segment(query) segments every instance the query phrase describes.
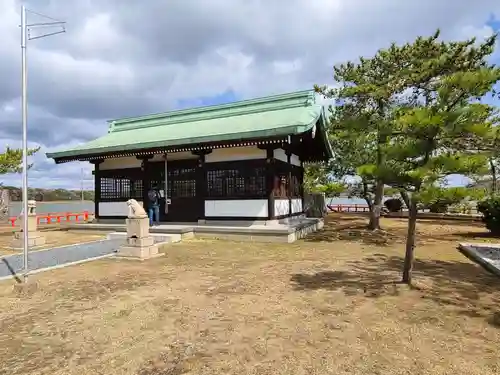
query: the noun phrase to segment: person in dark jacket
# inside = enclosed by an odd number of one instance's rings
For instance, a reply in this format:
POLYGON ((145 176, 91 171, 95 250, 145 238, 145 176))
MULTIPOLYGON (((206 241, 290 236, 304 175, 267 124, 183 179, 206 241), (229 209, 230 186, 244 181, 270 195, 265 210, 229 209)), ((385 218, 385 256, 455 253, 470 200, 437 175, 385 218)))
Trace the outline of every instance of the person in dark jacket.
POLYGON ((148 192, 148 199, 149 203, 148 208, 148 213, 150 224, 150 226, 157 225, 159 224, 159 218, 160 200, 160 196, 159 192, 156 187, 157 186, 152 186, 150 190, 148 192))

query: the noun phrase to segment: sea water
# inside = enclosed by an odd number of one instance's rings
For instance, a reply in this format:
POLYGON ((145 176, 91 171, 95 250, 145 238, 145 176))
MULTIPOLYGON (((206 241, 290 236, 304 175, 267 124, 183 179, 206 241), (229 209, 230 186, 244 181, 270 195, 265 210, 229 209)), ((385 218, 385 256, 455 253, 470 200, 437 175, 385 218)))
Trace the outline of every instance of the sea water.
MULTIPOLYGON (((41 214, 56 213, 64 213, 69 212, 76 213, 85 211, 94 212, 94 208, 95 206, 93 201, 57 201, 55 202, 37 202, 37 213, 41 214)), ((326 204, 337 205, 341 204, 346 205, 352 204, 366 205, 366 201, 364 199, 354 198, 351 199, 347 198, 326 198, 325 200, 326 204)), ((9 216, 16 216, 20 214, 22 207, 22 202, 11 202, 9 209, 9 216)))
MULTIPOLYGON (((58 201, 54 202, 37 202, 36 210, 38 214, 59 213, 67 213, 65 212, 77 213, 85 211, 93 212, 95 206, 93 201, 58 201)), ((9 216, 16 216, 20 214, 22 207, 22 202, 19 202, 11 202, 9 208, 9 216)))

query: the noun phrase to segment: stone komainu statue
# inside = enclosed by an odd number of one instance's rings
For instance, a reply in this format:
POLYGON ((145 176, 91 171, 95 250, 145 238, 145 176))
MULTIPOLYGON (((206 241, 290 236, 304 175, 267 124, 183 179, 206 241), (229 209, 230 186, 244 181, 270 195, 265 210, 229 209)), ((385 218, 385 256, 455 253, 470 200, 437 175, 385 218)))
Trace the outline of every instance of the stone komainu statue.
POLYGON ((127 201, 128 211, 128 218, 143 218, 147 217, 147 214, 142 206, 134 199, 131 199, 127 201))
POLYGON ((9 208, 10 200, 9 191, 6 189, 1 189, 0 187, 0 221, 5 221, 8 219, 9 213, 9 208))
POLYGON ((36 201, 34 200, 28 200, 28 216, 36 216, 36 201))

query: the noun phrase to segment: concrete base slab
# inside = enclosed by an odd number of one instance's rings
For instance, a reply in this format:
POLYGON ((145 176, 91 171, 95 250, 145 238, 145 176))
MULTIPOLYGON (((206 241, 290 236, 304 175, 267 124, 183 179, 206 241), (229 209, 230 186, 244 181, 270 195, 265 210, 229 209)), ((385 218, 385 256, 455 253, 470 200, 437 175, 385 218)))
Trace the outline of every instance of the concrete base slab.
MULTIPOLYGON (((150 233, 149 236, 153 239, 155 243, 171 243, 180 242, 182 238, 182 234, 170 234, 154 233, 150 233)), ((127 233, 125 232, 114 232, 107 234, 107 239, 123 239, 125 242, 127 238, 127 233)))
POLYGON ((458 246, 459 251, 461 252, 470 259, 480 265, 488 271, 500 277, 500 244, 478 243, 460 243, 458 246))
POLYGON ((158 254, 158 246, 157 244, 149 246, 123 246, 118 249, 116 256, 119 257, 135 258, 142 259, 148 259, 158 254))
POLYGON ((127 238, 127 240, 128 246, 135 247, 149 247, 154 245, 155 241, 153 237, 152 236, 148 236, 148 237, 139 238, 131 237, 127 238))
MULTIPOLYGON (((244 223, 234 221, 211 223, 200 224, 172 223, 164 223, 154 227, 150 228, 150 235, 164 235, 169 236, 173 235, 180 236, 181 239, 190 238, 215 238, 239 241, 268 242, 281 242, 290 243, 302 238, 313 232, 322 229, 324 224, 323 219, 317 218, 306 218, 298 217, 289 219, 288 223, 284 223, 260 225, 244 223)), ((112 230, 117 232, 110 235, 114 238, 117 238, 121 232, 126 240, 126 224, 97 223, 87 224, 81 224, 70 224, 66 226, 68 229, 93 230, 112 230)), ((177 239, 180 237, 171 237, 177 239)))
MULTIPOLYGON (((42 272, 63 267, 115 256, 117 249, 125 243, 120 239, 104 239, 94 241, 56 247, 33 252, 29 255, 28 264, 29 274, 31 275, 38 272, 42 272)), ((0 280, 14 278, 19 279, 23 278, 24 264, 23 254, 14 254, 2 257, 2 262, 0 262, 0 280)), ((29 276, 28 281, 31 281, 29 276)))
POLYGON ((152 255, 151 255, 148 257, 144 257, 144 258, 132 256, 120 255, 118 252, 117 255, 114 257, 117 259, 129 260, 138 261, 144 261, 161 257, 165 255, 165 253, 159 253, 152 255))

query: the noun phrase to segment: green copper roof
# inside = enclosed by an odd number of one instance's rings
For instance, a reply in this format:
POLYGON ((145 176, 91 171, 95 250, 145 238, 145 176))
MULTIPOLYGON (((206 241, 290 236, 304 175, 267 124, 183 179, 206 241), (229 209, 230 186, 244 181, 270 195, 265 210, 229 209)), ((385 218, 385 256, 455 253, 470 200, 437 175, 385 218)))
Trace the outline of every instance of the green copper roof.
POLYGON ((65 158, 75 158, 115 152, 132 151, 161 147, 189 146, 195 144, 225 141, 230 141, 293 135, 308 131, 323 117, 319 123, 324 132, 323 124, 325 120, 322 106, 316 103, 316 96, 312 90, 304 91, 249 100, 220 105, 174 111, 141 117, 120 119, 109 121, 109 127, 108 134, 82 145, 69 149, 46 154, 48 157, 56 159, 65 158))

